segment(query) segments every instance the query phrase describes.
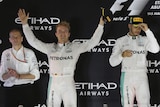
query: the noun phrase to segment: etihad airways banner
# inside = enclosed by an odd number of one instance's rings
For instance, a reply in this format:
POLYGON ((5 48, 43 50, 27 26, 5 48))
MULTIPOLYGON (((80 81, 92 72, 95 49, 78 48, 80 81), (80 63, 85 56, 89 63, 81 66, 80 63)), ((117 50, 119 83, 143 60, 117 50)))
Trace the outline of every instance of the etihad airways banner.
MULTIPOLYGON (((160 43, 160 0, 0 0, 0 11, 1 15, 0 20, 0 56, 4 50, 11 47, 11 46, 8 40, 8 34, 11 28, 21 28, 21 23, 17 16, 18 9, 23 8, 31 14, 28 21, 31 28, 35 34, 37 38, 45 42, 56 42, 57 40, 54 35, 55 31, 55 27, 60 21, 65 20, 70 22, 71 26, 71 36, 70 40, 74 42, 85 42, 90 39, 96 28, 99 22, 100 15, 109 16, 110 21, 106 22, 103 35, 98 45, 89 51, 81 55, 77 63, 75 73, 75 77, 78 100, 78 107, 121 107, 120 90, 120 65, 116 67, 111 67, 108 60, 111 54, 113 46, 115 45, 116 39, 128 33, 128 16, 133 15, 142 15, 144 18, 144 22, 148 24, 149 27, 153 32, 159 43, 160 43)), ((27 47, 33 49, 38 59, 38 63, 41 75, 41 78, 35 84, 35 90, 37 93, 35 101, 34 107, 46 107, 47 88, 49 75, 47 74, 49 73, 47 56, 31 47, 24 38, 23 44, 27 47)), ((148 69, 148 75, 150 88, 151 100, 151 107, 159 107, 160 105, 160 53, 154 54, 148 53, 147 61, 148 69)), ((5 97, 3 93, 5 89, 3 86, 3 82, 1 82, 0 89, 0 107, 3 107, 4 97, 5 97)))

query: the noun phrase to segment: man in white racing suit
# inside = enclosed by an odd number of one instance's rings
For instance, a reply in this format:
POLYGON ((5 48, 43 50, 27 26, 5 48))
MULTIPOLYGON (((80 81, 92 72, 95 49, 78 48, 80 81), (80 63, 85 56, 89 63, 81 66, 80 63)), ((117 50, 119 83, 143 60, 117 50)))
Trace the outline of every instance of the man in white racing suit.
POLYGON ((129 31, 125 36, 118 38, 114 47, 113 48, 112 53, 109 59, 110 64, 114 67, 115 66, 119 65, 120 63, 122 64, 121 71, 120 89, 121 91, 121 102, 123 106, 124 107, 134 107, 134 103, 135 97, 138 104, 138 107, 149 107, 150 103, 150 94, 148 81, 147 72, 147 66, 146 61, 147 51, 152 52, 150 53, 155 53, 159 52, 159 45, 151 30, 148 28, 147 24, 143 23, 143 18, 142 18, 138 16, 130 16, 130 21, 128 25, 129 31), (142 29, 146 34, 146 36, 141 36, 140 33, 142 29))
POLYGON ((50 78, 48 86, 48 90, 47 107, 59 107, 61 106, 61 102, 63 101, 64 107, 77 107, 77 98, 75 86, 74 77, 74 72, 76 65, 76 63, 81 53, 83 53, 91 49, 96 46, 99 42, 103 33, 103 28, 104 22, 102 17, 101 16, 100 21, 98 27, 90 40, 84 43, 74 43, 69 41, 70 31, 70 27, 68 22, 60 22, 56 27, 56 32, 55 34, 58 40, 58 43, 44 43, 40 41, 35 37, 28 24, 27 23, 27 19, 28 21, 29 14, 26 15, 25 10, 23 9, 19 9, 18 14, 19 17, 23 25, 23 30, 27 40, 31 46, 32 46, 36 49, 48 55, 49 66, 50 70, 50 78))

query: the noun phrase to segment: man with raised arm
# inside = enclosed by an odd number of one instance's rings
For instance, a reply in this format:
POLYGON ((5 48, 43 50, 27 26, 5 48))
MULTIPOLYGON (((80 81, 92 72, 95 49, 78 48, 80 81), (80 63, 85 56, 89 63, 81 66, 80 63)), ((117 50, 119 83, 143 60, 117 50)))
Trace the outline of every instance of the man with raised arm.
POLYGON ((48 87, 47 107, 59 107, 61 106, 61 102, 63 101, 64 107, 77 107, 77 96, 75 87, 74 76, 74 71, 80 54, 88 51, 97 45, 99 42, 103 33, 103 29, 104 23, 103 19, 101 16, 99 24, 91 39, 88 41, 84 43, 74 43, 69 41, 70 33, 70 26, 68 22, 63 21, 59 23, 56 27, 56 30, 55 35, 58 39, 58 43, 45 43, 37 39, 31 30, 27 22, 29 16, 28 12, 27 15, 24 9, 19 9, 18 14, 19 17, 22 23, 23 31, 27 40, 31 46, 47 55, 48 57, 50 72, 50 77, 48 87))

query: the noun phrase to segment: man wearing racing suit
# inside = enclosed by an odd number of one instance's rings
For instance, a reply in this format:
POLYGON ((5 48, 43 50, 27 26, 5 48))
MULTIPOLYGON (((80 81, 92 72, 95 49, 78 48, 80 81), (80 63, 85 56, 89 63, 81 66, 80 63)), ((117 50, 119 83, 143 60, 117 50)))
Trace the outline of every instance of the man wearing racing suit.
POLYGON ((148 28, 147 24, 143 23, 143 18, 142 18, 138 16, 132 16, 131 15, 130 20, 128 25, 129 31, 125 36, 118 38, 114 47, 113 48, 112 53, 109 59, 110 64, 114 67, 115 66, 119 65, 120 63, 122 64, 121 73, 120 87, 121 93, 121 102, 123 106, 124 107, 133 107, 134 105, 135 96, 138 104, 138 107, 149 107, 150 103, 150 96, 148 80, 147 73, 146 56, 148 51, 152 53, 156 53, 159 52, 159 45, 151 30, 148 28), (146 36, 141 36, 140 33, 142 29, 146 34, 146 36))
POLYGON ((75 86, 74 77, 74 72, 76 65, 76 63, 81 53, 83 53, 91 49, 96 46, 99 42, 103 33, 103 28, 104 22, 102 17, 101 16, 100 21, 98 27, 90 40, 84 43, 74 43, 69 41, 70 31, 69 33, 70 27, 68 22, 63 22, 59 23, 56 27, 56 32, 55 34, 58 40, 58 44, 52 43, 44 43, 38 40, 34 35, 28 25, 27 22, 29 15, 28 13, 27 16, 24 9, 19 9, 18 14, 19 17, 23 25, 23 30, 27 40, 31 46, 32 46, 36 49, 48 55, 49 66, 50 70, 50 78, 48 86, 48 90, 47 107, 59 107, 61 106, 61 102, 63 101, 64 107, 77 107, 77 98, 75 86))

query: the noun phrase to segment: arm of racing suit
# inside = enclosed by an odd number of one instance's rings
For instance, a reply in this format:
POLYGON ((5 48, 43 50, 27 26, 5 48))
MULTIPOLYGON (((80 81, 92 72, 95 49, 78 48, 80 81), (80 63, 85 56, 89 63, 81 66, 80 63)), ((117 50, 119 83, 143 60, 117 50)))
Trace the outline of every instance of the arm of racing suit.
POLYGON ((47 54, 47 52, 48 46, 46 46, 50 44, 48 42, 48 44, 41 41, 36 38, 34 34, 30 28, 28 24, 24 24, 23 26, 22 24, 23 31, 28 42, 31 46, 40 51, 46 54, 47 54))
POLYGON ((113 47, 111 55, 109 59, 109 62, 112 67, 119 65, 122 61, 123 60, 121 46, 121 41, 118 39, 116 42, 114 47, 113 47))
POLYGON ((148 39, 148 42, 146 48, 149 52, 156 53, 158 53, 160 49, 159 45, 153 33, 149 28, 146 32, 145 30, 146 35, 148 39))
POLYGON ((78 49, 80 52, 81 53, 88 51, 94 47, 98 44, 100 40, 104 30, 103 29, 104 26, 100 24, 99 24, 93 35, 91 39, 84 43, 80 45, 80 47, 78 49))

